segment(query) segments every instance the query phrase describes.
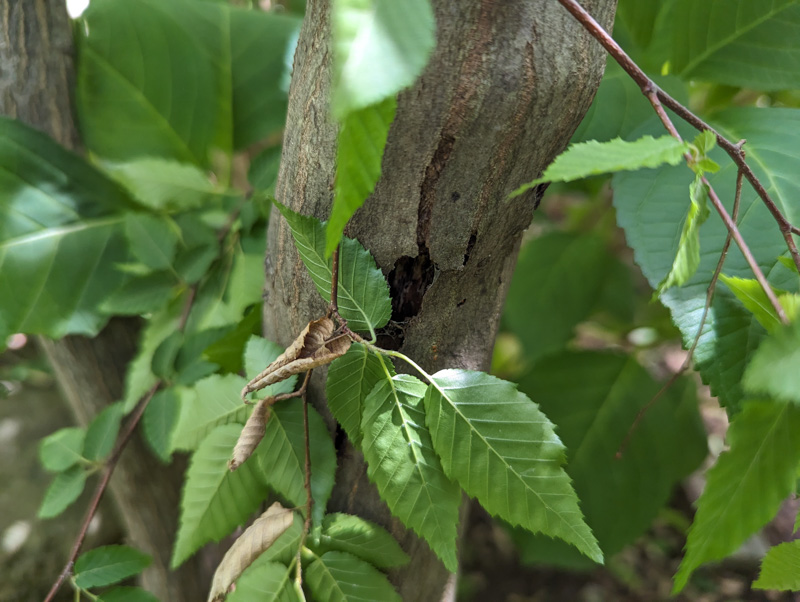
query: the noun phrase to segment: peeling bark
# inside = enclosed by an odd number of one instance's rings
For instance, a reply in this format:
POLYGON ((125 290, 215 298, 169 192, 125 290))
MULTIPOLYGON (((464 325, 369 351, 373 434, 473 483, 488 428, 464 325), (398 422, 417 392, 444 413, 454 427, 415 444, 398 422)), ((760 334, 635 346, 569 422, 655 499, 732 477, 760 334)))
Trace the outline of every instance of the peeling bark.
MULTIPOLYGON (((348 226, 347 234, 357 238, 370 250, 392 285, 394 321, 384 332, 380 343, 399 348, 431 373, 446 367, 488 370, 493 344, 523 231, 528 227, 539 194, 537 190, 508 201, 508 192, 535 178, 566 145, 593 98, 603 70, 605 54, 559 4, 543 0, 434 0, 438 44, 420 81, 399 95, 397 115, 389 133, 380 179, 374 193, 348 226)), ((330 50, 329 2, 310 0, 296 53, 282 161, 275 197, 294 210, 326 220, 332 203, 335 168, 336 125, 329 116, 330 50)), ((426 545, 391 516, 367 478, 363 458, 348 443, 341 448, 336 488, 328 510, 356 513, 388 527, 412 556, 410 565, 391 574, 404 600, 438 600, 452 595, 452 579, 426 545)), ((265 299, 265 336, 287 345, 311 318, 322 314, 325 308, 293 247, 287 223, 276 214, 269 225, 265 299)), ((616 0, 596 0, 583 3, 607 28, 612 23, 616 0)), ((325 415, 321 375, 312 378, 312 398, 325 415)))

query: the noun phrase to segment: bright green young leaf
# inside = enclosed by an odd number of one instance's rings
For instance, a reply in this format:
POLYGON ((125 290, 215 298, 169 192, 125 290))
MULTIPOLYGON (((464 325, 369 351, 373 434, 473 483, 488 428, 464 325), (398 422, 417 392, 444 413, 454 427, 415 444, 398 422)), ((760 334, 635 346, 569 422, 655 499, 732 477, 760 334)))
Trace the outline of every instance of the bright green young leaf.
POLYGON ((173 433, 170 451, 179 450, 195 450, 208 434, 218 426, 230 423, 244 424, 252 410, 252 406, 245 405, 238 394, 246 383, 246 379, 234 374, 226 375, 213 375, 196 382, 193 387, 181 388, 177 392, 180 399, 178 419, 173 433))
POLYGON ((335 116, 341 120, 349 113, 380 102, 412 84, 421 73, 435 44, 435 20, 429 0, 406 0, 402 3, 391 0, 336 0, 332 5, 331 19, 333 32, 334 64, 332 103, 335 116))
POLYGON ((159 602, 158 598, 141 588, 128 586, 120 586, 104 591, 98 599, 98 602, 159 602))
POLYGON ((110 585, 137 574, 151 564, 152 560, 150 556, 124 545, 109 545, 90 550, 82 554, 75 563, 74 570, 74 577, 76 586, 85 589, 110 585))
POLYGON ((426 385, 411 375, 397 375, 391 378, 386 373, 364 400, 361 428, 363 433, 362 450, 368 465, 368 476, 376 485, 381 496, 393 514, 427 541, 433 551, 441 558, 448 570, 454 572, 458 569, 457 550, 457 531, 461 498, 460 488, 447 477, 433 447, 430 433, 425 425, 425 412, 423 401, 426 391, 426 385))
MULTIPOLYGON (((391 316, 391 304, 388 285, 371 254, 356 240, 343 238, 341 243, 338 300, 339 310, 342 317, 347 320, 350 328, 357 331, 372 331, 385 325, 391 316)), ((326 301, 330 300, 332 270, 330 261, 325 254, 325 224, 313 218, 301 215, 278 203, 274 203, 289 224, 299 253, 319 293, 326 301)))
POLYGON ((315 559, 304 572, 304 576, 310 590, 316 600, 324 600, 328 602, 372 602, 380 600, 382 602, 400 602, 401 599, 385 575, 377 570, 373 565, 345 552, 331 551, 323 554, 315 559))
POLYGON ((782 323, 760 284, 753 278, 742 278, 730 277, 720 273, 719 278, 754 316, 767 332, 774 332, 781 327, 782 323))
MULTIPOLYGON (((361 427, 363 403, 367 395, 384 375, 380 358, 361 344, 354 343, 345 354, 331 363, 328 370, 326 385, 326 394, 329 408, 334 417, 344 429, 350 440, 356 447, 360 447, 362 439, 361 427)), ((386 361, 386 366, 392 376, 395 372, 391 362, 386 361)))
MULTIPOLYGON (((284 349, 275 343, 262 337, 256 336, 251 336, 247 343, 244 354, 245 373, 248 379, 254 378, 283 353, 284 349)), ((297 374, 287 379, 269 386, 256 393, 259 398, 293 391, 297 381, 297 374)))
POLYGON ((344 228, 348 221, 372 193, 381 173, 381 163, 388 133, 396 111, 396 99, 392 96, 376 104, 365 107, 347 114, 341 122, 338 135, 336 173, 333 206, 326 230, 326 256, 331 256, 341 239, 344 228))
POLYGON ((200 547, 210 541, 217 541, 245 522, 265 498, 268 490, 259 477, 255 460, 248 459, 234 471, 230 471, 228 465, 232 450, 242 430, 242 424, 224 424, 216 428, 202 441, 191 459, 182 496, 180 522, 171 563, 172 568, 179 566, 200 547))
POLYGON ((603 562, 602 553, 578 506, 578 499, 562 466, 565 460, 564 447, 547 418, 527 396, 517 391, 515 385, 484 373, 460 370, 443 370, 433 375, 434 383, 428 389, 425 398, 426 417, 434 445, 447 475, 459 483, 469 495, 476 498, 491 513, 528 530, 563 539, 597 562, 603 562))
POLYGON ((732 0, 704 2, 689 0, 677 0, 672 8, 670 20, 681 25, 672 29, 670 68, 684 79, 703 80, 754 89, 777 90, 800 87, 800 73, 797 68, 800 52, 796 42, 800 37, 800 9, 795 0, 732 0))
POLYGON ((92 421, 87 429, 83 449, 83 456, 90 461, 102 461, 111 453, 117 438, 123 413, 123 407, 121 403, 114 403, 100 412, 92 421))
POLYGON ((179 409, 179 399, 174 388, 170 387, 157 392, 149 403, 142 418, 142 427, 145 438, 151 448, 158 457, 166 463, 170 461, 171 455, 171 445, 172 433, 176 423, 179 409))
POLYGON ((58 430, 40 441, 39 456, 42 466, 50 472, 61 472, 77 464, 81 460, 84 441, 86 434, 84 429, 76 427, 69 427, 58 430))
POLYGON ((16 121, 0 116, 0 305, 3 309, 0 335, 21 332, 59 338, 70 333, 94 336, 108 319, 96 309, 100 301, 125 280, 125 275, 114 267, 116 263, 126 263, 130 257, 122 231, 121 211, 133 208, 133 204, 123 189, 77 156, 65 150, 47 136, 16 121))
MULTIPOLYGON (((296 398, 281 402, 273 407, 266 428, 265 436, 255 453, 260 467, 260 479, 295 506, 304 507, 307 499, 304 486, 305 478, 305 452, 302 401, 296 398)), ((312 468, 311 487, 314 504, 312 515, 315 525, 320 524, 333 488, 337 461, 333 442, 322 418, 313 407, 309 407, 309 427, 311 464, 312 468)))
MULTIPOLYGON (((568 451, 567 472, 572 479, 586 519, 606 557, 610 557, 643 534, 669 500, 675 484, 698 468, 707 455, 707 437, 699 414, 695 383, 687 379, 674 384, 655 405, 649 407, 627 441, 621 457, 615 457, 640 412, 660 389, 659 385, 631 355, 584 351, 563 353, 544 358, 520 381, 520 390, 539 403, 541 409, 554 424, 568 451)), ((561 562, 582 563, 581 558, 576 550, 541 535, 520 536, 530 541, 526 559, 557 565, 559 548, 563 550, 561 562)), ((584 558, 583 564, 591 566, 584 558)))
POLYGON ((743 385, 747 392, 754 395, 766 395, 776 399, 800 405, 800 374, 797 369, 800 365, 800 321, 777 330, 761 342, 745 371, 743 385))
POLYGON ((321 554, 330 550, 336 550, 349 553, 368 562, 381 569, 386 569, 408 564, 409 558, 392 535, 383 528, 371 522, 354 515, 335 513, 326 516, 322 524, 322 531, 319 544, 314 548, 321 554))
POLYGON ((262 555, 245 570, 236 582, 235 590, 225 598, 226 602, 250 602, 254 601, 265 602, 301 602, 293 589, 294 570, 281 563, 268 560, 262 555))
MULTIPOLYGON (((614 200, 618 221, 625 231, 627 242, 650 285, 655 287, 670 269, 678 249, 682 220, 686 212, 686 189, 693 175, 683 166, 665 167, 652 172, 625 172, 613 178, 614 200)), ((730 140, 747 139, 747 159, 782 213, 793 223, 800 222, 800 182, 795 176, 800 155, 800 109, 732 109, 715 114, 712 126, 730 140)), ((743 372, 751 356, 766 333, 751 312, 747 311, 726 287, 718 286, 694 359, 703 379, 723 404, 734 411, 743 398, 741 386, 743 372)), ((697 272, 683 287, 667 290, 659 299, 671 310, 673 322, 681 329, 685 346, 691 345, 698 331, 708 286, 727 234, 724 224, 715 216, 702 227, 702 252, 697 272)), ((798 289, 797 274, 778 266, 777 258, 786 252, 785 242, 778 233, 775 221, 761 200, 746 186, 741 197, 739 229, 774 287, 792 292, 798 289)), ((709 155, 723 167, 708 177, 719 197, 731 208, 735 192, 736 168, 717 147, 709 155)), ((730 277, 753 278, 752 273, 738 250, 731 248, 723 269, 730 277)), ((654 119, 645 132, 655 132, 662 126, 654 119)), ((694 136, 694 132, 687 128, 678 127, 684 137, 694 136)))
POLYGON ((117 289, 103 300, 99 306, 99 310, 107 315, 137 315, 157 311, 167 304, 174 295, 178 282, 174 274, 168 271, 160 271, 137 277, 129 278, 124 285, 117 289))
POLYGON ((154 270, 169 269, 174 259, 178 240, 179 233, 176 225, 168 218, 142 213, 130 213, 125 216, 125 234, 132 252, 137 259, 154 270))
POLYGON ((784 590, 800 591, 800 540, 795 540, 790 542, 782 543, 770 549, 762 562, 759 578, 753 584, 753 589, 784 590))
POLYGON ((608 272, 614 261, 601 237, 590 234, 577 234, 550 232, 531 240, 521 250, 505 306, 504 317, 509 327, 521 340, 525 348, 527 361, 532 361, 563 348, 572 337, 575 326, 587 318, 595 308, 608 272))
POLYGON ((703 563, 722 558, 734 552, 744 541, 772 518, 785 498, 794 491, 797 480, 797 467, 800 462, 800 408, 793 404, 763 401, 753 401, 745 404, 729 428, 727 438, 730 450, 722 453, 714 466, 708 471, 706 486, 697 504, 697 511, 688 535, 685 554, 675 579, 674 593, 680 592, 685 587, 692 572, 703 563))
POLYGON ((81 495, 88 473, 82 466, 73 466, 62 473, 57 474, 46 491, 38 513, 38 518, 51 518, 59 515, 81 495))
POLYGON ((593 140, 572 145, 554 160, 541 177, 520 187, 508 196, 515 197, 544 182, 568 182, 595 175, 647 168, 654 168, 665 164, 676 165, 683 160, 683 154, 689 150, 689 145, 670 136, 655 138, 645 135, 632 143, 618 138, 604 143, 593 140))
POLYGON ((707 203, 707 189, 698 175, 690 187, 690 207, 683 224, 677 253, 670 271, 656 290, 660 294, 674 286, 682 286, 694 275, 700 263, 700 227, 706 220, 710 213, 707 203))

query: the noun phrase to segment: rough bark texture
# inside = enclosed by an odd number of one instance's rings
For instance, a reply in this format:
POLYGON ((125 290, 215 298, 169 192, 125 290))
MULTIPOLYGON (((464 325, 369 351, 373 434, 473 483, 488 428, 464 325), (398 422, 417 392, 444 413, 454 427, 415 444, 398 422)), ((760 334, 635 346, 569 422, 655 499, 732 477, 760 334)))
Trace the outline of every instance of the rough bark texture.
MULTIPOLYGON (((72 34, 64 0, 0 0, 0 113, 23 121, 47 133, 67 148, 78 149, 79 137, 73 120, 71 93, 73 87, 72 34)), ((158 462, 139 437, 134 437, 125 451, 111 480, 110 488, 131 544, 153 556, 154 562, 142 577, 143 586, 165 601, 185 601, 205 599, 210 571, 197 560, 188 562, 177 574, 168 571, 173 538, 176 530, 182 470, 178 465, 166 468, 158 462)), ((115 320, 94 339, 72 336, 55 343, 42 339, 40 343, 52 364, 60 387, 78 423, 85 425, 103 408, 122 397, 125 370, 136 349, 137 322, 129 320, 115 320)), ((40 575, 41 579, 55 579, 55 575, 40 575)))
MULTIPOLYGON (((392 286, 395 321, 379 342, 402 349, 431 373, 448 366, 486 371, 522 233, 531 221, 536 192, 508 201, 507 193, 537 176, 566 144, 591 102, 604 66, 604 53, 560 5, 549 0, 434 0, 438 42, 428 67, 416 85, 399 95, 397 117, 389 133, 381 177, 374 194, 357 214, 346 232, 369 248, 392 286)), ((337 130, 328 113, 331 68, 329 1, 310 0, 296 55, 282 159, 276 195, 281 202, 303 213, 326 219, 332 203, 337 130)), ((388 526, 412 557, 411 564, 391 576, 405 600, 441 600, 449 575, 425 544, 392 518, 367 479, 362 456, 347 445, 340 451, 338 482, 328 509, 356 513, 388 526)), ((294 249, 285 220, 276 217, 270 222, 266 268, 265 335, 287 345, 309 320, 320 316, 325 308, 294 249)), ((594 0, 583 3, 607 28, 612 24, 616 0, 594 0)), ((312 383, 317 405, 321 407, 323 375, 317 374, 312 383)))

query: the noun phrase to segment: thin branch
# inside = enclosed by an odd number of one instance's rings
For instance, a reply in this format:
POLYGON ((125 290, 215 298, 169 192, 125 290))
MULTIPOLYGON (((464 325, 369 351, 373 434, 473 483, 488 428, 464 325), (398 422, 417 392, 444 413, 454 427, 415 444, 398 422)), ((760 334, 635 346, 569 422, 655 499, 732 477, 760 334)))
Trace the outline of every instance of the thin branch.
POLYGON ((303 391, 302 397, 303 409, 304 442, 305 450, 305 480, 304 485, 307 497, 305 519, 296 557, 297 566, 296 569, 296 583, 299 589, 302 585, 302 577, 301 554, 305 540, 309 532, 311 524, 311 514, 313 507, 313 500, 311 488, 311 469, 310 446, 309 424, 308 413, 308 401, 306 393, 307 385, 311 376, 312 370, 309 370, 306 374, 301 390, 303 391))
POLYGON ((337 246, 333 253, 332 258, 331 296, 330 307, 332 313, 338 317, 338 292, 339 270, 339 262, 341 245, 337 245, 337 246))
POLYGON ((800 272, 800 255, 791 234, 800 234, 800 229, 790 223, 771 198, 761 182, 746 162, 741 146, 730 141, 655 84, 586 10, 581 7, 576 0, 558 0, 606 50, 640 87, 645 95, 650 91, 668 108, 675 112, 682 119, 700 131, 708 130, 716 136, 718 144, 731 158, 776 220, 797 268, 800 272))
MULTIPOLYGON (((634 433, 647 413, 663 395, 691 365, 694 353, 701 337, 719 278, 732 240, 732 233, 728 231, 715 271, 709 284, 704 307, 697 333, 689 350, 680 368, 667 380, 656 394, 640 409, 626 434, 615 455, 616 459, 621 459, 634 433)), ((732 216, 734 222, 738 221, 743 174, 740 169, 737 175, 736 188, 732 216)), ((740 141, 739 145, 743 145, 744 141, 740 141)))

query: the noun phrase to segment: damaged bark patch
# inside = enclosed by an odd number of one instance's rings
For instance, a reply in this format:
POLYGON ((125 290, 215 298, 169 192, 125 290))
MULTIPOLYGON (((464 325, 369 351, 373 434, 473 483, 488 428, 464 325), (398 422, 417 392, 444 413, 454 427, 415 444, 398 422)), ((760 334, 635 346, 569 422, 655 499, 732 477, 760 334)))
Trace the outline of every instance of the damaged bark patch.
POLYGON ((421 309, 423 297, 434 279, 435 269, 426 248, 415 257, 405 256, 399 258, 395 263, 394 268, 389 274, 388 279, 390 287, 392 300, 392 320, 396 322, 404 322, 417 315, 421 309))

